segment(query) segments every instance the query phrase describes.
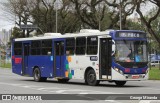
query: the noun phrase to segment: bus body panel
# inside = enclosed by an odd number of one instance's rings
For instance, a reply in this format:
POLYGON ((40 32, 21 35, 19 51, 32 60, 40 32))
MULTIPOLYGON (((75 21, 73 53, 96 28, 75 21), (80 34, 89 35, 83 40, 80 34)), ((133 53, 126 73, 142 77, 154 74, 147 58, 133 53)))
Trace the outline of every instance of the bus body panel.
POLYGON ((93 55, 88 55, 84 56, 68 56, 68 58, 70 58, 68 65, 69 67, 69 72, 72 78, 75 79, 84 79, 85 70, 89 67, 95 70, 96 74, 96 78, 99 79, 99 75, 98 64, 98 56, 94 55, 95 56, 93 57, 97 57, 97 61, 92 61, 89 59, 94 56, 93 55))
POLYGON ((121 74, 114 69, 112 67, 112 80, 115 81, 117 80, 122 81, 135 81, 144 80, 148 80, 148 78, 149 72, 148 72, 145 74, 121 74), (132 76, 138 76, 138 78, 132 78, 132 76), (127 78, 126 79, 126 77, 127 77, 127 78))
POLYGON ((39 68, 41 72, 41 76, 44 77, 52 77, 53 75, 53 66, 52 62, 53 64, 52 56, 29 56, 29 60, 28 58, 29 64, 28 62, 29 66, 28 65, 29 69, 29 75, 32 76, 33 76, 33 71, 34 67, 38 67, 39 68))
POLYGON ((53 68, 56 69, 56 76, 53 77, 63 77, 64 79, 65 75, 65 58, 67 57, 63 56, 56 56, 55 60, 56 58, 56 67, 53 68))
POLYGON ((19 75, 22 75, 22 56, 12 56, 12 72, 19 75))

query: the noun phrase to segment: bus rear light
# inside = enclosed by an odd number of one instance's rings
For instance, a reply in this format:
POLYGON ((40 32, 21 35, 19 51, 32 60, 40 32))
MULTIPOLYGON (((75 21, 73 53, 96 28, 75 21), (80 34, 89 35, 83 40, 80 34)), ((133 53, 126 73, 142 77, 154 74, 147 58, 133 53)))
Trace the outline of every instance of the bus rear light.
POLYGON ((125 73, 129 73, 130 72, 130 68, 125 68, 125 73))

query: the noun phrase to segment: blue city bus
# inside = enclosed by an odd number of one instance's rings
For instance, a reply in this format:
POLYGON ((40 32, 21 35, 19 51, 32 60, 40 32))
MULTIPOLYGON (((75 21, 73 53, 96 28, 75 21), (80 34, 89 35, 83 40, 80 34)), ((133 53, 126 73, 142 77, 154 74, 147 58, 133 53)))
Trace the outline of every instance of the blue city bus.
POLYGON ((128 81, 137 81, 144 80, 148 79, 148 69, 147 62, 148 64, 147 55, 147 42, 146 33, 142 31, 134 30, 109 30, 100 32, 99 30, 82 29, 79 33, 69 33, 65 34, 55 33, 46 33, 41 37, 19 38, 13 40, 12 45, 12 72, 18 74, 18 75, 34 77, 34 80, 38 82, 47 80, 47 78, 53 78, 58 80, 58 82, 67 82, 71 79, 77 79, 84 80, 86 84, 91 85, 98 85, 100 81, 105 81, 114 82, 118 86, 123 86, 128 81))

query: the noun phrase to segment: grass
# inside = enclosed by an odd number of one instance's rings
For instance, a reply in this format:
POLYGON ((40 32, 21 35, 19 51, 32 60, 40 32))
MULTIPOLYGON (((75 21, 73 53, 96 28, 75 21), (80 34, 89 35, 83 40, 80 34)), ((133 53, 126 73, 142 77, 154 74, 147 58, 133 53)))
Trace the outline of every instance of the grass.
POLYGON ((8 63, 4 64, 4 63, 0 65, 0 67, 5 68, 11 68, 11 63, 8 63))
POLYGON ((160 71, 158 67, 152 67, 149 71, 149 80, 160 80, 160 71))

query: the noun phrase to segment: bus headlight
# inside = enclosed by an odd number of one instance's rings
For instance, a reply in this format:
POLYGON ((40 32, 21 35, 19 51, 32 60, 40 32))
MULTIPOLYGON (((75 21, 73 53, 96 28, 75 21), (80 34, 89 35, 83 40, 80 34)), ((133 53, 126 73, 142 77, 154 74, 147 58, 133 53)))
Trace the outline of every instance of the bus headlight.
POLYGON ((123 71, 117 68, 114 68, 116 71, 123 75, 124 74, 123 71))
POLYGON ((123 71, 119 70, 119 73, 123 75, 123 71))
POLYGON ((119 72, 119 69, 117 68, 114 69, 118 72, 119 72))

